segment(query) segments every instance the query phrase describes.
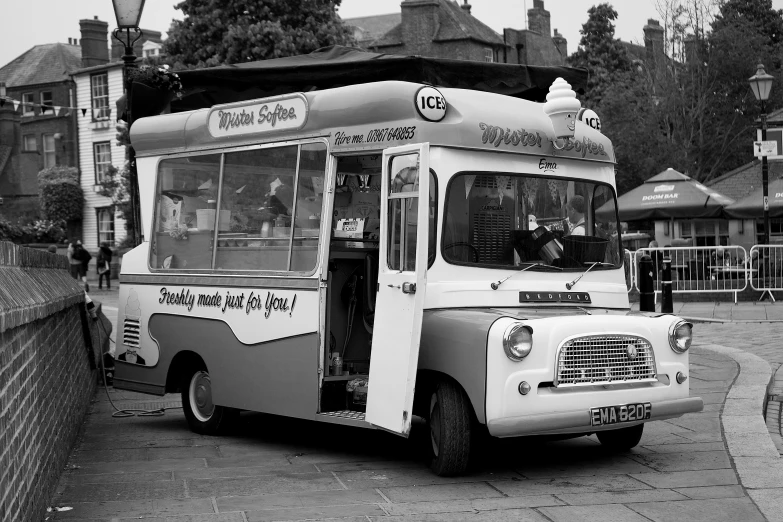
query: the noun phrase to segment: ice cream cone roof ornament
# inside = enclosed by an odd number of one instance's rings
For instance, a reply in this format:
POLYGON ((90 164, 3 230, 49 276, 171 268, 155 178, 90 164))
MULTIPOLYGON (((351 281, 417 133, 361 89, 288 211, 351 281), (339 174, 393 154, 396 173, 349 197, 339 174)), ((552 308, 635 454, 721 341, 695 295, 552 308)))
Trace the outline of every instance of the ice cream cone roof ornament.
POLYGON ((555 136, 559 138, 574 137, 575 124, 581 105, 569 83, 559 77, 551 85, 544 104, 544 112, 550 119, 552 123, 555 136))

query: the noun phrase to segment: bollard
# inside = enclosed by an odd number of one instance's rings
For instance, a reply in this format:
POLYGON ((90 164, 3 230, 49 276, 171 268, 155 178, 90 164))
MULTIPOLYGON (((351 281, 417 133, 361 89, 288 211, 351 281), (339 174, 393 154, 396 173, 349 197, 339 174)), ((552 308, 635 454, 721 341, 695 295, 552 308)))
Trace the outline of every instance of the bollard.
POLYGON ((653 276, 653 272, 654 268, 652 258, 648 255, 643 255, 640 260, 639 264, 638 279, 638 285, 640 296, 640 311, 655 312, 655 296, 653 276))
POLYGON ((673 313, 673 298, 672 289, 671 258, 665 256, 662 261, 663 267, 661 280, 662 288, 662 298, 661 313, 673 313))

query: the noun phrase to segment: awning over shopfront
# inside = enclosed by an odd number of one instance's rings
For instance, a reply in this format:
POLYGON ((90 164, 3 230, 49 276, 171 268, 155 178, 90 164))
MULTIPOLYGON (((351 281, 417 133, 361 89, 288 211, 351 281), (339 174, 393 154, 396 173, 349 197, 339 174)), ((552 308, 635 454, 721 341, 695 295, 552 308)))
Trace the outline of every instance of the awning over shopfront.
MULTIPOLYGON (((763 217, 763 187, 759 187, 746 197, 733 204, 726 207, 725 212, 732 217, 737 218, 746 218, 750 219, 763 217)), ((769 208, 769 216, 774 218, 783 217, 783 179, 779 179, 769 182, 768 188, 769 208)))
MULTIPOLYGON (((133 88, 133 119, 156 114, 171 101, 171 112, 199 109, 215 105, 294 92, 304 92, 357 84, 389 80, 406 81, 441 86, 492 92, 535 101, 543 102, 553 81, 559 77, 564 78, 577 93, 584 93, 587 85, 587 70, 562 66, 542 66, 479 62, 475 61, 386 54, 339 46, 333 46, 314 51, 310 54, 199 69, 178 71, 184 90, 183 99, 175 99, 171 93, 155 91, 135 81, 133 88)), ((124 100, 118 107, 118 115, 125 114, 124 100)))
POLYGON ((619 215, 620 221, 659 219, 712 218, 724 215, 723 209, 735 201, 711 189, 674 169, 669 168, 647 180, 644 184, 632 190, 618 198, 619 215))

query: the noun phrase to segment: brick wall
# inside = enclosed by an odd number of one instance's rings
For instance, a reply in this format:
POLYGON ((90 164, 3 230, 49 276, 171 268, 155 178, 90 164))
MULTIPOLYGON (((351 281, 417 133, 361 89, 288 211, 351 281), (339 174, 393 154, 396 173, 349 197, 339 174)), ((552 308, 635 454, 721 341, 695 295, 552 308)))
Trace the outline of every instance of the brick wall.
POLYGON ((77 282, 69 277, 66 257, 0 242, 0 521, 42 520, 88 407, 96 379, 92 357, 85 339, 86 318, 83 307, 84 295, 77 282))

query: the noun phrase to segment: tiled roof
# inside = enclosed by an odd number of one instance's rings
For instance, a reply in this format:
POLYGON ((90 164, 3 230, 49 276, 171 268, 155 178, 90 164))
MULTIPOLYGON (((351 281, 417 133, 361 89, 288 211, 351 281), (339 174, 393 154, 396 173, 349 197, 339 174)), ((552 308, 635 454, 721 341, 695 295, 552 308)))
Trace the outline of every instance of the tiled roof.
POLYGON ((0 69, 0 81, 4 81, 9 88, 24 86, 59 82, 68 80, 71 73, 81 67, 81 46, 59 43, 36 45, 0 69))
POLYGON ((455 2, 448 0, 439 0, 440 6, 439 18, 440 26, 434 41, 445 41, 471 39, 492 44, 504 45, 505 43, 502 37, 493 30, 471 15, 464 10, 455 2))
POLYGON ((373 48, 375 46, 381 47, 388 46, 403 45, 402 32, 402 24, 400 23, 382 36, 370 44, 373 48))
MULTIPOLYGON (((739 200, 747 196, 755 190, 762 186, 762 181, 761 162, 755 159, 754 161, 737 168, 707 183, 708 186, 736 200, 739 200)), ((768 178, 770 182, 783 177, 783 162, 777 161, 768 161, 768 178)))
POLYGON ((389 14, 363 17, 352 18, 343 20, 344 24, 355 29, 358 33, 357 38, 360 43, 375 40, 381 37, 397 26, 401 23, 401 12, 389 14))
MULTIPOLYGON (((437 0, 439 4, 438 19, 439 25, 432 41, 441 42, 460 40, 472 40, 495 45, 505 45, 503 38, 493 30, 461 8, 457 2, 449 0, 437 0)), ((377 40, 372 42, 371 46, 380 46, 402 45, 402 27, 400 23, 377 40)))

